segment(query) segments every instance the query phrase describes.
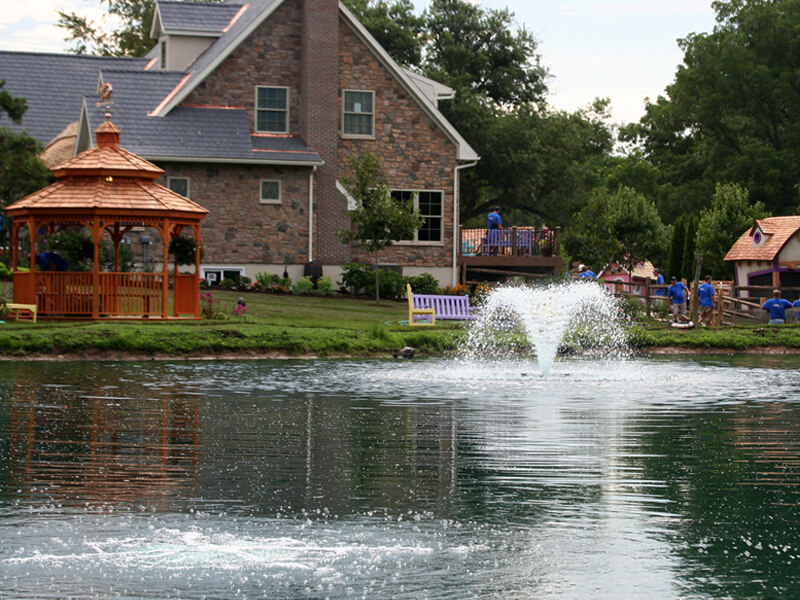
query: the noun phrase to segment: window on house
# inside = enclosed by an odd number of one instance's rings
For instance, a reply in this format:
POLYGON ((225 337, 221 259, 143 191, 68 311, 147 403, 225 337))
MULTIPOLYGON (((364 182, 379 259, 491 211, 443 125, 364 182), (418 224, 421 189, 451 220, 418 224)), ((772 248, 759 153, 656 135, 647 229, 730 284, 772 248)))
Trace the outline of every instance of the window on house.
POLYGON ((288 124, 289 120, 288 115, 288 88, 282 87, 266 87, 258 86, 256 90, 256 132, 279 133, 288 133, 288 124))
POLYGON ((372 137, 374 134, 374 92, 370 91, 361 91, 345 90, 343 96, 343 135, 354 136, 372 137))
POLYGON ((391 194, 393 198, 399 201, 405 201, 412 200, 414 208, 418 210, 420 214, 424 219, 423 225, 417 231, 413 237, 404 241, 429 242, 441 242, 443 238, 443 212, 442 191, 423 191, 393 190, 391 194))
POLYGON ((264 204, 277 204, 281 203, 281 188, 280 181, 276 180, 261 180, 260 185, 260 202, 264 204))
POLYGON ((161 69, 163 70, 167 69, 167 41, 161 41, 160 46, 160 61, 161 69))
POLYGON ((183 196, 189 198, 190 196, 190 183, 189 178, 185 177, 169 177, 167 186, 170 190, 183 196))

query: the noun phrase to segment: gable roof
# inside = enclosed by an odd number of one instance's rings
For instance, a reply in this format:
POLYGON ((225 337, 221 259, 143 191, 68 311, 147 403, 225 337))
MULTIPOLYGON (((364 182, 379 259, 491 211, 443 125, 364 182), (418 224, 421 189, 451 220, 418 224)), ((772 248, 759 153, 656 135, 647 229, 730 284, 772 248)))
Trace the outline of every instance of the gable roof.
POLYGON ((242 8, 243 4, 198 3, 178 1, 168 1, 160 0, 156 5, 150 34, 152 38, 157 39, 161 34, 176 35, 220 35, 230 24, 242 8))
POLYGON ((724 260, 728 261, 743 260, 770 261, 774 260, 789 239, 800 230, 800 216, 786 216, 782 217, 771 217, 757 220, 751 228, 744 232, 727 253, 724 260), (753 235, 759 229, 765 236, 764 242, 754 246, 753 235))
MULTIPOLYGON (((204 80, 280 6, 284 0, 251 0, 250 4, 244 5, 235 22, 214 41, 204 53, 199 56, 189 68, 187 77, 176 86, 170 99, 151 116, 163 117, 178 107, 200 83, 204 80)), ((439 110, 433 97, 447 97, 449 88, 418 75, 412 79, 411 73, 397 64, 344 4, 340 1, 339 8, 340 15, 362 41, 432 120, 436 123, 457 148, 457 158, 462 161, 474 161, 479 159, 478 155, 439 110)))
POLYGON ((28 99, 28 109, 25 113, 21 126, 14 123, 0 110, 0 126, 6 126, 17 132, 26 131, 44 145, 60 135, 66 125, 79 119, 83 97, 96 91, 98 84, 98 71, 105 68, 113 68, 119 71, 141 71, 148 62, 144 58, 99 57, 80 55, 0 51, 0 80, 5 79, 6 83, 3 89, 15 97, 28 99), (43 90, 51 91, 55 93, 43 93, 43 90))

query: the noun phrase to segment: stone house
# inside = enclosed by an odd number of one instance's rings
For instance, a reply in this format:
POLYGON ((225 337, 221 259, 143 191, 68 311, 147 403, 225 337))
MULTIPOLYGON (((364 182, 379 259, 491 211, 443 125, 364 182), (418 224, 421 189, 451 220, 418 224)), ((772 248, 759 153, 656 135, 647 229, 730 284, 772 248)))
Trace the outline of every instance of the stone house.
POLYGON ((348 158, 370 151, 381 156, 385 177, 396 198, 411 198, 426 220, 412 240, 401 242, 383 252, 379 261, 400 266, 404 274, 432 273, 442 284, 457 283, 458 203, 458 173, 479 160, 475 152, 438 110, 438 101, 452 97, 454 90, 398 66, 344 5, 334 0, 234 0, 217 4, 159 1, 150 35, 158 42, 149 55, 140 59, 9 52, 0 52, 0 68, 7 92, 27 99, 29 108, 22 126, 15 126, 2 116, 0 124, 26 130, 44 144, 74 145, 72 155, 92 146, 92 131, 102 119, 98 91, 105 83, 113 86, 113 121, 122 130, 121 146, 164 168, 163 184, 210 210, 203 229, 204 258, 201 269, 208 278, 239 274, 251 277, 261 271, 301 276, 308 262, 318 265, 336 282, 345 262, 369 260, 355 249, 341 244, 334 232, 350 226, 342 179, 348 175, 348 158))

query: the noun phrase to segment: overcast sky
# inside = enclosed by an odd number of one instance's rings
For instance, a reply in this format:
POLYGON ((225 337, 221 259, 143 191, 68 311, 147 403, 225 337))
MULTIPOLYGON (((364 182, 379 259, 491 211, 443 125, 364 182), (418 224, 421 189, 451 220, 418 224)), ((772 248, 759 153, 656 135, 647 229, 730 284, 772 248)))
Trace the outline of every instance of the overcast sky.
MULTIPOLYGON (((525 27, 537 37, 542 62, 551 72, 549 101, 555 107, 571 111, 587 105, 596 97, 610 97, 615 121, 637 121, 643 112, 645 97, 656 98, 673 79, 676 67, 683 59, 676 41, 692 32, 709 32, 715 24, 710 0, 481 0, 485 7, 495 9, 508 7, 515 15, 516 24, 525 27)), ((61 52, 67 48, 63 30, 55 26, 58 9, 83 14, 98 22, 106 15, 96 0, 7 0, 0 12, 0 50, 61 52)), ((420 11, 428 5, 427 0, 415 0, 414 4, 420 11)))

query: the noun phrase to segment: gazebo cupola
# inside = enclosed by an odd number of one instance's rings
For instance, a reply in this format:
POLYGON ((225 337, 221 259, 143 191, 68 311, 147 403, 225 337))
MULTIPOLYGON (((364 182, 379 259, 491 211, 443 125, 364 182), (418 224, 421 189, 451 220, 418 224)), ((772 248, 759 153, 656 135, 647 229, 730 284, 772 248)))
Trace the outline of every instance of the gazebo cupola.
POLYGON ((194 269, 192 273, 178 273, 177 259, 172 276, 173 290, 170 309, 168 258, 170 242, 177 238, 186 238, 181 245, 199 248, 201 220, 209 213, 205 208, 155 182, 165 173, 161 168, 120 147, 120 130, 111 122, 108 113, 106 119, 96 130, 96 146, 52 168, 57 182, 8 206, 5 211, 13 219, 12 238, 12 266, 14 273, 14 302, 36 305, 42 318, 138 318, 199 317, 199 294, 200 252, 194 252, 194 269), (51 270, 56 264, 43 259, 41 237, 77 228, 88 230, 93 244, 92 271, 80 271, 69 267, 51 270), (143 228, 154 228, 161 240, 161 272, 120 272, 120 245, 125 235, 143 228), (100 264, 100 247, 109 243, 113 244, 114 263, 112 270, 102 271, 100 264), (20 268, 22 261, 30 267, 29 271, 20 268))

